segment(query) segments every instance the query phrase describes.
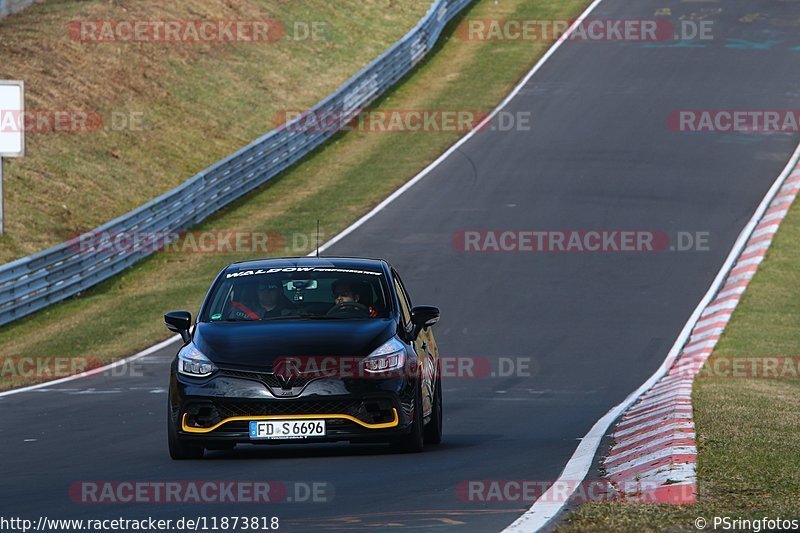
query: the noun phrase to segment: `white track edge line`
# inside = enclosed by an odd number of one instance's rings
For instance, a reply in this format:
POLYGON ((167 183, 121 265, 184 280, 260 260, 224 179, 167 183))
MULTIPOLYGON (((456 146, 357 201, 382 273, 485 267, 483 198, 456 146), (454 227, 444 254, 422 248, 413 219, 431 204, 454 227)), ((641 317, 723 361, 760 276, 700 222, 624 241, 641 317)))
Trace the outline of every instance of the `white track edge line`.
POLYGON ((52 386, 71 381, 99 374, 134 361, 158 351, 181 339, 181 336, 174 336, 126 358, 118 360, 110 364, 77 374, 45 382, 6 391, 0 393, 0 398, 52 386))
MULTIPOLYGON (((734 265, 740 254, 763 215, 800 158, 800 143, 795 149, 789 161, 771 187, 747 224, 740 233, 726 260, 709 289, 692 314, 659 369, 641 386, 594 424, 590 430, 583 438, 554 485, 569 480, 572 490, 562 502, 553 502, 554 496, 549 489, 519 518, 503 531, 516 533, 537 531, 543 527, 563 509, 578 483, 584 480, 592 464, 594 457, 603 437, 613 422, 645 392, 666 374, 676 359, 703 311, 711 302, 734 265)), ((589 8, 593 8, 600 0, 596 0, 589 8)))

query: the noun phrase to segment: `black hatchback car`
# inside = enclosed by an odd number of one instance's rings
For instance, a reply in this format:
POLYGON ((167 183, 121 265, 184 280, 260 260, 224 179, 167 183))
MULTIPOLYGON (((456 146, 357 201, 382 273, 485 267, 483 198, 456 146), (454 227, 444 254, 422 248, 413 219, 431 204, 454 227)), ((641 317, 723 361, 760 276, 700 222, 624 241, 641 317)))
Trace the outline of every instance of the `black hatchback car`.
POLYGON ((429 306, 413 306, 397 272, 384 260, 345 258, 266 259, 232 264, 219 273, 205 298, 193 328, 190 312, 178 311, 165 314, 167 328, 182 335, 184 342, 172 365, 169 390, 168 441, 172 459, 202 458, 205 450, 229 449, 240 443, 263 444, 342 441, 359 442, 390 442, 402 451, 421 452, 424 443, 439 444, 442 433, 442 392, 438 353, 431 327, 439 320, 439 309, 429 306))

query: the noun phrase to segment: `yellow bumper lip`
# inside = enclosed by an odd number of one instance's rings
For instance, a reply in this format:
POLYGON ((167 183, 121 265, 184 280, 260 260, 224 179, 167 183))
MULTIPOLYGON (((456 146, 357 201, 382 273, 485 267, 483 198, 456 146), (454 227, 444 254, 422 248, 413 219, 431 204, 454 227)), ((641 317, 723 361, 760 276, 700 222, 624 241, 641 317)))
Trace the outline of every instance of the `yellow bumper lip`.
POLYGON ((201 428, 189 426, 186 421, 186 412, 182 418, 182 430, 187 433, 204 434, 212 432, 227 423, 237 421, 257 421, 272 420, 281 421, 319 419, 342 419, 350 421, 368 429, 384 429, 396 427, 399 423, 399 416, 396 407, 392 409, 394 417, 392 421, 383 423, 372 424, 364 422, 355 417, 345 414, 313 414, 291 415, 272 415, 250 416, 241 416, 229 417, 210 427, 206 428, 201 428))

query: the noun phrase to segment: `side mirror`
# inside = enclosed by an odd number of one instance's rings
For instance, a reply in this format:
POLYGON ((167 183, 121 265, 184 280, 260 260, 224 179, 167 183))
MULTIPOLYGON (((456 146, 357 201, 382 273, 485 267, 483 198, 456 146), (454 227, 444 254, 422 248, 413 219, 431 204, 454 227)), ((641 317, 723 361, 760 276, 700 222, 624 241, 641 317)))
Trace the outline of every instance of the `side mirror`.
POLYGON ((411 320, 413 325, 419 329, 423 329, 432 326, 438 322, 440 317, 440 312, 439 308, 432 306, 417 306, 412 309, 412 315, 411 320))
POLYGON ((169 330, 180 334, 185 344, 188 343, 191 339, 189 332, 192 320, 191 313, 187 311, 173 311, 165 314, 164 317, 165 325, 169 330))

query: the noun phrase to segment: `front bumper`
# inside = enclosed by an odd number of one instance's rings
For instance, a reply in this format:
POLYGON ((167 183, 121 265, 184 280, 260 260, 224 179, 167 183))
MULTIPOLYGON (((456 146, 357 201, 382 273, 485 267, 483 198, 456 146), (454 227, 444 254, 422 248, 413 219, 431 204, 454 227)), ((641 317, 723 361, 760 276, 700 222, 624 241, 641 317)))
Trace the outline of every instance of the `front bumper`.
POLYGON ((415 383, 402 376, 377 379, 345 379, 323 378, 300 382, 299 386, 292 389, 279 388, 269 374, 250 371, 224 369, 208 379, 198 380, 178 375, 173 367, 170 389, 170 416, 181 440, 267 444, 347 441, 354 442, 370 442, 391 440, 411 430, 415 383), (290 421, 322 419, 326 421, 326 436, 300 439, 272 440, 251 440, 249 433, 249 421, 274 420, 290 421))

